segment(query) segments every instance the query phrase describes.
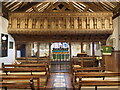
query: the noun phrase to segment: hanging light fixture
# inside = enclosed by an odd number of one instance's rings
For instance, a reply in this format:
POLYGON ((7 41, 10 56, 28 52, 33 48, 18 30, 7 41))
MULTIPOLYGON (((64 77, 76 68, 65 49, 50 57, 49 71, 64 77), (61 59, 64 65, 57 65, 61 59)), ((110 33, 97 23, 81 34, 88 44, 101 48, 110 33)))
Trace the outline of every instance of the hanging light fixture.
POLYGON ((3 39, 4 41, 8 39, 7 38, 5 35, 2 37, 2 41, 3 39))

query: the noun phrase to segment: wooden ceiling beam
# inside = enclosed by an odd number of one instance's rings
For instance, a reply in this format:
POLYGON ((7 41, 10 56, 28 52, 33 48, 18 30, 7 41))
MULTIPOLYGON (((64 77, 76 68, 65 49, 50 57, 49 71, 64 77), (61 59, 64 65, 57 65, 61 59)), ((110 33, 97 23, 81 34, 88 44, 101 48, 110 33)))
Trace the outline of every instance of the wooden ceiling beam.
POLYGON ((114 13, 113 19, 119 16, 120 16, 120 3, 118 3, 118 4, 113 10, 113 15, 114 13))
POLYGON ((97 11, 106 11, 92 2, 91 3, 85 2, 83 3, 87 4, 92 10, 97 11))
POLYGON ((51 7, 53 6, 53 2, 50 2, 50 3, 47 8, 43 9, 46 11, 51 7))
POLYGON ((109 9, 105 7, 104 6, 102 3, 98 2, 93 2, 93 4, 94 4, 100 8, 103 10, 101 11, 109 11, 109 9))
POLYGON ((72 2, 76 7, 78 9, 81 11, 84 11, 85 7, 84 9, 79 6, 76 2, 72 2))
POLYGON ((105 6, 106 5, 102 3, 104 2, 97 2, 96 4, 100 7, 104 9, 106 11, 111 11, 111 9, 110 8, 105 6))
POLYGON ((22 7, 15 10, 15 12, 24 12, 33 6, 38 4, 40 2, 28 2, 27 4, 22 7))
POLYGON ((109 11, 112 11, 112 8, 106 4, 104 3, 106 2, 98 2, 102 5, 100 6, 104 6, 102 7, 109 11))
POLYGON ((8 12, 10 12, 10 10, 8 10, 2 3, 2 11, 3 17, 4 17, 8 19, 8 12))
POLYGON ((48 6, 49 2, 44 2, 43 4, 38 7, 38 11, 40 12, 44 10, 46 7, 47 4, 48 6))
POLYGON ((38 13, 39 12, 38 9, 34 6, 31 8, 35 11, 33 12, 37 12, 38 13))

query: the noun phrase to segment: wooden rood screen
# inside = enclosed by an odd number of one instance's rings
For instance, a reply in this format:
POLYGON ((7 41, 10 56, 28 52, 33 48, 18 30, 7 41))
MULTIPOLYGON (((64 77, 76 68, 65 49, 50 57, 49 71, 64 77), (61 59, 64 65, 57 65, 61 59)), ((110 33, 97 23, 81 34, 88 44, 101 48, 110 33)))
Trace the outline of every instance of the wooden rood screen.
POLYGON ((112 17, 112 13, 108 12, 98 12, 96 13, 10 13, 9 16, 9 28, 8 32, 12 34, 37 34, 41 35, 45 34, 49 35, 53 34, 57 34, 59 30, 59 35, 62 34, 69 34, 92 33, 96 33, 97 30, 103 34, 104 33, 111 34, 113 30, 112 17), (90 32, 91 31, 93 32, 90 32))

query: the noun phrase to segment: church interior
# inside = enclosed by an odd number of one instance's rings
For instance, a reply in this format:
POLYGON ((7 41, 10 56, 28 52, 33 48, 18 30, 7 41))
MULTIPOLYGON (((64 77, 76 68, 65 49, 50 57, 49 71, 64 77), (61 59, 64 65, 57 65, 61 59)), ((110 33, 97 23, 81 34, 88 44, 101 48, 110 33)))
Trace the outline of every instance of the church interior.
POLYGON ((46 89, 55 90, 115 90, 120 90, 120 79, 119 81, 120 73, 120 0, 2 0, 0 3, 0 90, 48 90, 46 89))

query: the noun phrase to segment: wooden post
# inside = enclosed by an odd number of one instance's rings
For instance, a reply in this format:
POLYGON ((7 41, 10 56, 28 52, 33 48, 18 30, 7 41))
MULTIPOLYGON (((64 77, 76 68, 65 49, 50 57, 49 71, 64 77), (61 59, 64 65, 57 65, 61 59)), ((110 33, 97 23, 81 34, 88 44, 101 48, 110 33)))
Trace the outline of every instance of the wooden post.
POLYGON ((71 42, 69 42, 70 54, 70 64, 71 68, 70 68, 72 72, 72 53, 71 46, 71 42))
MULTIPOLYGON (((102 53, 102 57, 101 66, 104 67, 105 67, 105 57, 102 53)), ((101 41, 101 46, 107 45, 106 44, 106 42, 105 41, 101 41)))
POLYGON ((39 52, 40 48, 39 50, 40 43, 38 41, 37 46, 37 60, 39 57, 40 52, 39 54, 39 52))
POLYGON ((95 53, 94 46, 94 42, 92 42, 92 56, 95 57, 95 53))
POLYGON ((71 41, 69 44, 70 52, 70 60, 71 62, 72 54, 71 45, 71 41))
POLYGON ((84 61, 82 56, 81 58, 81 66, 83 69, 84 65, 84 61))
POLYGON ((15 42, 15 61, 17 57, 17 44, 15 42))
POLYGON ((29 53, 28 49, 28 45, 30 44, 26 43, 25 47, 26 45, 26 60, 28 60, 28 51, 29 53))
POLYGON ((51 60, 51 43, 49 41, 49 63, 51 60))
POLYGON ((81 42, 81 53, 83 53, 83 42, 81 42))

